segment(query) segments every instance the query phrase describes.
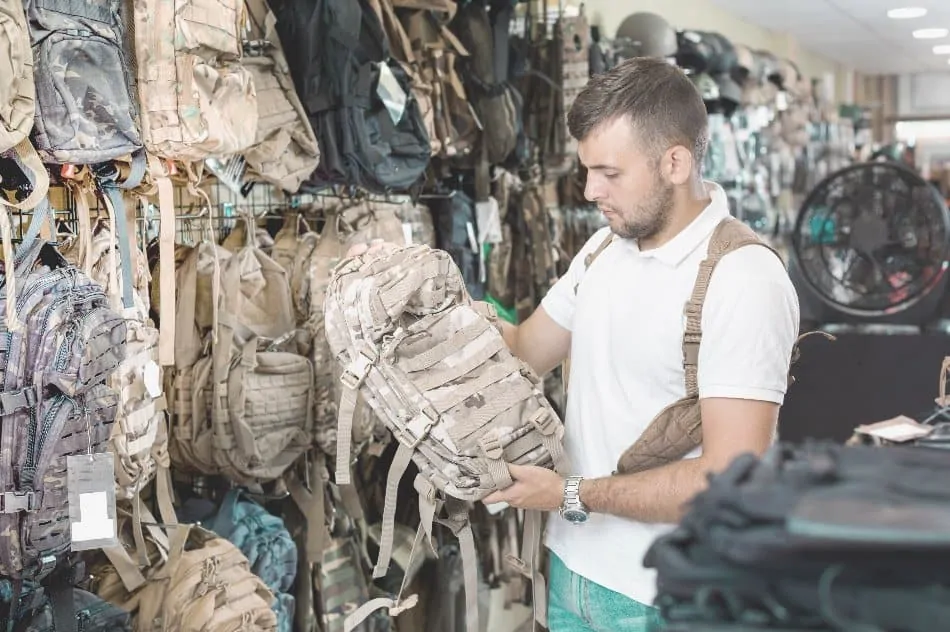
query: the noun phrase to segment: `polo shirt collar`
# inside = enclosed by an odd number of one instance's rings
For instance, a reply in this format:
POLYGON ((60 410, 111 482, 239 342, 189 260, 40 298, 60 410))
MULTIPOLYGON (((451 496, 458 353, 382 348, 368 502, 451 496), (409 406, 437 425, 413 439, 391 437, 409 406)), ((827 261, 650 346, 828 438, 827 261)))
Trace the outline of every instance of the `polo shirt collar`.
POLYGON ((719 223, 730 214, 728 203, 724 190, 717 184, 709 181, 703 181, 712 200, 703 211, 688 225, 668 242, 657 248, 640 252, 641 256, 654 258, 671 267, 676 267, 709 238, 719 223))

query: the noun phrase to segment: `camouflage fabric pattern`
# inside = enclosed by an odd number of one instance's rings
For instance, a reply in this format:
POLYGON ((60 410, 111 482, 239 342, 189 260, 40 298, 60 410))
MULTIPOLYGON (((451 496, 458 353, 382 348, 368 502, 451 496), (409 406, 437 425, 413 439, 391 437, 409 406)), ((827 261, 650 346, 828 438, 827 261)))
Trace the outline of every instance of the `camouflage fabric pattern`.
POLYGON ((4 53, 0 60, 0 153, 6 152, 27 138, 32 128, 35 111, 35 89, 32 54, 28 29, 22 0, 0 0, 0 48, 4 53))
POLYGON ((401 444, 408 447, 422 477, 446 495, 463 500, 478 500, 512 483, 505 463, 530 464, 563 471, 566 465, 562 449, 563 425, 543 394, 540 381, 529 367, 511 354, 495 324, 496 316, 489 305, 471 300, 458 268, 446 252, 419 245, 393 249, 382 256, 359 256, 344 261, 334 270, 326 299, 326 331, 330 349, 346 373, 345 388, 355 387, 401 444))
MULTIPOLYGON (((375 203, 363 203, 328 215, 319 241, 314 248, 307 270, 310 290, 308 305, 309 315, 305 328, 312 335, 311 356, 315 370, 315 393, 316 413, 314 424, 316 444, 327 454, 335 456, 337 444, 337 405, 340 394, 339 387, 341 372, 327 344, 324 320, 324 303, 332 269, 341 261, 352 246, 378 239, 388 242, 405 243, 402 223, 396 211, 400 206, 395 204, 375 203)), ((353 424, 354 446, 358 449, 373 436, 376 423, 375 415, 360 403, 357 412, 357 421, 353 424)))
POLYGON ((239 63, 242 56, 242 34, 245 24, 244 3, 240 0, 134 0, 135 48, 142 132, 146 148, 158 157, 188 161, 203 160, 208 157, 241 153, 255 143, 258 124, 257 98, 251 73, 239 63))
MULTIPOLYGON (((37 242, 17 267, 17 317, 20 326, 11 330, 9 323, 5 323, 7 348, 2 369, 2 391, 0 396, 5 412, 0 429, 0 493, 4 499, 0 519, 0 574, 13 577, 39 576, 49 569, 49 562, 68 554, 70 541, 66 486, 66 455, 104 451, 116 413, 116 394, 104 384, 125 357, 126 327, 123 319, 108 307, 108 302, 99 285, 60 259, 61 266, 51 269, 37 259, 41 245, 37 242)), ((11 299, 4 288, 0 295, 0 305, 11 299)))
POLYGON ((45 0, 27 0, 26 5, 35 62, 36 111, 34 142, 43 162, 85 164, 108 161, 129 154, 142 147, 141 135, 136 123, 137 113, 136 102, 132 95, 130 65, 123 47, 125 35, 118 0, 68 0, 52 3, 45 0))

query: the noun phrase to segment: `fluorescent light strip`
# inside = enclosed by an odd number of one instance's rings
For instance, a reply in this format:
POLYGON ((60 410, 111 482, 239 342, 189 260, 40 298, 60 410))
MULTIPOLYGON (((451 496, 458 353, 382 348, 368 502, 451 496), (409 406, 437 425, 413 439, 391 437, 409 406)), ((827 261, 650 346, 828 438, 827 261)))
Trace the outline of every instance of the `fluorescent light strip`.
POLYGON ((938 45, 933 47, 933 53, 939 55, 950 54, 950 45, 938 45))
POLYGON ((892 19, 910 19, 922 17, 927 14, 927 9, 920 7, 906 7, 902 8, 899 8, 888 10, 887 16, 892 19))
POLYGON ((913 37, 917 39, 935 39, 945 37, 950 34, 950 30, 943 28, 926 28, 913 31, 913 37))

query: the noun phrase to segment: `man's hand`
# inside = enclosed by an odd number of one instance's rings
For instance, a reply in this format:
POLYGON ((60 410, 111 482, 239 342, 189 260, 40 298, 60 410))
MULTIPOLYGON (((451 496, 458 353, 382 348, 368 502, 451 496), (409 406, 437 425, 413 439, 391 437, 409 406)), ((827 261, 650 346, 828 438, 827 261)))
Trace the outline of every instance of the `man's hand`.
POLYGON ((508 468, 514 483, 506 489, 493 492, 482 501, 486 504, 492 504, 504 502, 514 507, 529 510, 554 511, 558 510, 562 504, 564 492, 564 479, 557 473, 551 470, 536 466, 526 466, 509 464, 508 468))

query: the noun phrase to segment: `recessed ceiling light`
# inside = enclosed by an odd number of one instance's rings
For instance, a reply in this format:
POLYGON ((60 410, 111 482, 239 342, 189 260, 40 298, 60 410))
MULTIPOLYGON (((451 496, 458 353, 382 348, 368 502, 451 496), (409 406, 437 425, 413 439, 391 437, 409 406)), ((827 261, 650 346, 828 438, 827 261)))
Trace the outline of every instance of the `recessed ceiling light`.
POLYGON ((922 17, 927 14, 927 9, 920 7, 904 7, 888 10, 887 16, 892 19, 909 19, 922 17))
POLYGON ((913 31, 913 37, 917 39, 933 39, 945 37, 950 34, 950 30, 943 28, 926 28, 913 31))
POLYGON ((934 54, 942 55, 945 54, 950 54, 950 45, 938 45, 933 47, 934 54))

